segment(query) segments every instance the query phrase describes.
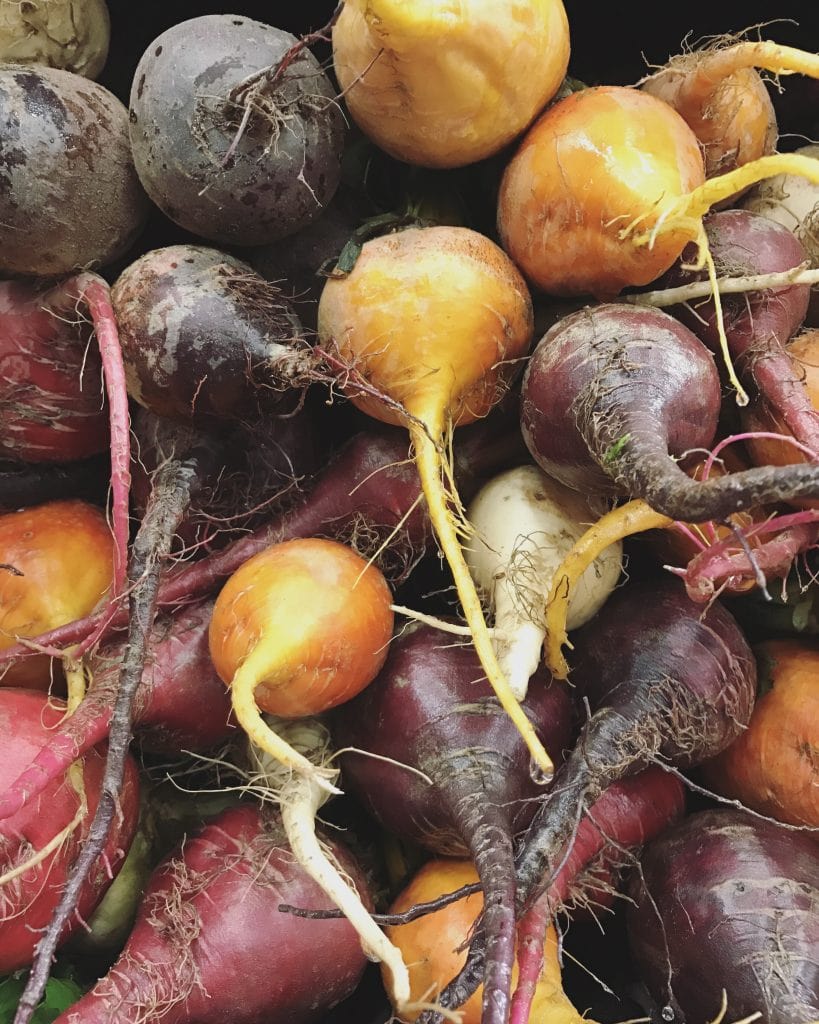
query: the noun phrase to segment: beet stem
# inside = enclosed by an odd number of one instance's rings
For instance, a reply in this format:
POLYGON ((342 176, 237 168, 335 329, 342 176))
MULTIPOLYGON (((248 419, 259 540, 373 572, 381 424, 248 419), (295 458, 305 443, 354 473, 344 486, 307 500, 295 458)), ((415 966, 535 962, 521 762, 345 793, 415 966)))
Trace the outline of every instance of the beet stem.
POLYGON ((112 715, 108 750, 98 806, 85 843, 67 878, 60 901, 38 946, 30 974, 15 1015, 14 1024, 29 1024, 45 990, 56 948, 66 923, 74 913, 87 875, 101 854, 118 807, 127 754, 131 740, 134 697, 141 682, 147 650, 147 642, 155 614, 161 562, 168 556, 174 533, 186 510, 199 479, 199 460, 191 458, 184 462, 170 461, 159 470, 149 505, 134 542, 130 570, 129 626, 128 645, 121 669, 117 696, 112 715))

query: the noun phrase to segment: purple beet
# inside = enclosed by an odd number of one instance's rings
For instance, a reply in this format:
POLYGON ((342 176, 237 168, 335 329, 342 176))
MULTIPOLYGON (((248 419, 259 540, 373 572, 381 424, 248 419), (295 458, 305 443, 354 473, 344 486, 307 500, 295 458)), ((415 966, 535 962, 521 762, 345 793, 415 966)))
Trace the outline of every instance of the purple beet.
POLYGON ((662 1019, 671 1023, 709 1021, 719 1017, 724 991, 727 1002, 727 1020, 739 1020, 761 1012, 760 1024, 808 1024, 819 1019, 819 853, 814 836, 798 833, 733 810, 707 810, 692 815, 646 847, 630 888, 627 924, 635 966, 662 1010, 662 1019))
MULTIPOLYGON (((528 750, 518 731, 500 705, 484 675, 475 649, 429 626, 409 629, 392 643, 386 664, 377 678, 358 697, 334 711, 334 735, 338 747, 351 747, 399 762, 397 766, 353 752, 343 755, 343 781, 385 827, 438 853, 473 857, 482 884, 485 900, 484 928, 490 953, 484 987, 484 1021, 505 1021, 515 946, 515 886, 512 837, 529 823, 542 789, 533 777, 528 750), (408 765, 429 776, 430 784, 400 765, 408 765)), ((572 736, 572 706, 566 687, 547 683, 543 674, 534 675, 523 707, 551 757, 559 764, 572 736)))

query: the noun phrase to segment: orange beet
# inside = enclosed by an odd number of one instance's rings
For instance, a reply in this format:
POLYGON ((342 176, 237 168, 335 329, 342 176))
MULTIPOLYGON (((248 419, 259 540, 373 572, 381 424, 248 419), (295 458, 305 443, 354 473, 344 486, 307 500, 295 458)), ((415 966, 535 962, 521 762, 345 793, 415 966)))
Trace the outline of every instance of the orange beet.
POLYGON ((311 538, 290 541, 274 545, 245 563, 227 582, 216 603, 209 632, 212 659, 220 676, 229 684, 239 669, 253 658, 256 675, 255 701, 262 710, 285 717, 302 717, 324 711, 353 697, 375 676, 385 660, 393 624, 390 590, 380 571, 349 548, 335 541, 311 538))
POLYGON ((646 284, 667 270, 696 234, 696 226, 682 224, 660 234, 652 247, 635 245, 631 238, 621 238, 621 232, 640 218, 640 230, 650 230, 663 203, 691 192, 705 180, 703 160, 697 139, 683 119, 664 102, 628 87, 595 87, 572 94, 549 108, 529 131, 504 174, 499 195, 498 224, 503 246, 533 284, 553 295, 592 294, 599 298, 614 298, 625 286, 646 284))
MULTIPOLYGON (((19 637, 32 637, 88 615, 106 594, 113 580, 114 548, 112 535, 102 510, 80 500, 52 502, 0 516, 0 562, 14 567, 21 575, 0 569, 0 650, 12 646, 19 637)), ((47 689, 51 681, 51 659, 38 656, 11 666, 0 678, 0 685, 26 686, 47 689)))
MULTIPOLYGON (((442 909, 407 924, 386 927, 387 936, 400 949, 409 969, 413 1001, 434 1002, 438 994, 465 963, 467 951, 464 944, 483 905, 483 896, 479 893, 459 900, 442 909)), ((402 913, 417 903, 429 901, 478 880, 475 868, 468 860, 434 859, 423 866, 393 903, 391 913, 402 913)), ((556 932, 551 926, 546 935, 543 969, 534 996, 531 1020, 548 1024, 581 1024, 581 1018, 562 990, 556 932)), ((480 1024, 482 1007, 482 986, 458 1010, 463 1015, 461 1024, 480 1024)), ((512 972, 513 986, 517 979, 517 963, 512 972)))
POLYGON ((703 769, 709 785, 720 794, 740 800, 750 808, 790 824, 819 827, 819 647, 800 640, 780 640, 763 643, 756 651, 764 677, 767 668, 771 687, 759 697, 748 727, 732 745, 703 769))

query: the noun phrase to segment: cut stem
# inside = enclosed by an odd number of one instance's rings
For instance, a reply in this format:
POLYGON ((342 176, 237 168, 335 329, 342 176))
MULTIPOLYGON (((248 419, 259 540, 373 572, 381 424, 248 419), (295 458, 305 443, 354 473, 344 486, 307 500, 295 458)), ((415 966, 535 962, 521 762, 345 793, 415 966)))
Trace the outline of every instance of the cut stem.
POLYGON ((409 421, 408 428, 414 445, 421 483, 427 500, 429 516, 445 557, 449 565, 466 620, 471 632, 473 643, 487 677, 501 705, 516 726, 536 763, 548 780, 553 776, 554 765, 513 693, 498 663, 481 604, 472 578, 462 552, 442 479, 442 458, 432 437, 440 439, 443 435, 443 425, 440 417, 428 419, 427 430, 413 421, 409 421))
POLYGON ((629 535, 653 529, 663 529, 672 525, 672 519, 655 511, 641 499, 635 499, 609 512, 589 528, 573 546, 555 573, 546 603, 546 661, 553 675, 560 679, 568 678, 568 665, 562 653, 563 645, 573 648, 567 637, 566 625, 570 598, 582 574, 606 548, 629 535))

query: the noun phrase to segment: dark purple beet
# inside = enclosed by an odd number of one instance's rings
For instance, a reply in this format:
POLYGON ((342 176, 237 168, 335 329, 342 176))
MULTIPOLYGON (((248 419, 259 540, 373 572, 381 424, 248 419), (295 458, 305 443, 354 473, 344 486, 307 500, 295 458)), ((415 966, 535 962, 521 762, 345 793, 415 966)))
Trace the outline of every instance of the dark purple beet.
POLYGON ((794 832, 734 810, 707 810, 692 815, 646 847, 632 882, 627 917, 630 944, 637 969, 662 1010, 663 1021, 697 1023, 718 1018, 724 989, 727 997, 727 1020, 737 1020, 761 1011, 760 1024, 808 1024, 819 1018, 819 853, 815 837, 794 832))
POLYGON ((537 813, 517 857, 522 902, 527 903, 548 884, 559 854, 582 814, 612 782, 635 774, 657 759, 683 769, 701 763, 725 748, 749 722, 756 693, 756 665, 750 648, 736 621, 721 604, 713 601, 705 612, 687 597, 682 583, 665 577, 641 581, 617 591, 593 620, 575 633, 571 681, 592 712, 573 751, 555 777, 553 789, 537 813))
MULTIPOLYGON (((810 289, 808 285, 791 285, 784 288, 723 296, 721 301, 727 338, 731 355, 748 388, 760 394, 797 439, 819 452, 819 414, 814 410, 798 367, 783 347, 802 325, 808 308, 810 289)), ((802 245, 791 231, 765 217, 742 210, 727 210, 712 214, 704 221, 710 249, 719 276, 749 276, 790 270, 804 263, 808 257, 802 245)), ((675 307, 670 311, 716 353, 720 349, 714 302, 708 297, 675 307)), ((670 287, 706 279, 708 272, 686 269, 695 257, 694 247, 688 247, 663 282, 670 287)))
POLYGON ((591 492, 620 493, 643 498, 656 511, 682 521, 722 520, 735 511, 794 497, 819 497, 819 467, 758 468, 703 482, 693 481, 674 461, 691 450, 709 448, 716 433, 720 404, 719 378, 712 355, 692 333, 677 320, 658 310, 610 303, 572 313, 549 330, 534 351, 523 379, 521 420, 524 438, 536 462, 548 473, 575 489, 591 492))
MULTIPOLYGON (((149 654, 134 703, 134 725, 146 750, 175 757, 183 750, 207 750, 228 737, 234 730, 228 692, 212 665, 207 642, 213 603, 180 608, 173 616, 156 622, 151 633, 149 654)), ((52 732, 47 745, 25 771, 0 796, 0 821, 14 813, 65 771, 70 763, 107 736, 127 642, 123 640, 103 648, 92 665, 93 676, 87 695, 77 711, 52 732)))
MULTIPOLYGON (((532 777, 528 749, 487 682, 474 648, 426 625, 408 630, 392 642, 386 664, 376 679, 358 697, 334 711, 334 737, 339 747, 354 747, 416 768, 432 779, 432 786, 408 770, 356 753, 343 754, 342 771, 345 786, 389 829, 440 854, 472 856, 485 894, 484 926, 489 952, 484 991, 485 1022, 506 1020, 515 941, 515 884, 512 853, 512 837, 529 822, 543 790, 532 777)), ((535 675, 523 706, 551 757, 559 764, 571 738, 572 708, 567 689, 535 675)))
MULTIPOLYGON (((683 586, 674 579, 634 583, 616 592, 592 621, 573 636, 577 653, 570 680, 592 711, 571 754, 557 771, 551 789, 540 804, 517 853, 518 907, 524 913, 553 882, 584 816, 610 785, 636 774, 656 760, 682 768, 699 763, 725 748, 749 722, 756 691, 756 666, 750 648, 732 616, 714 601, 705 612, 686 597, 683 586)), ((474 991, 475 973, 484 957, 488 963, 491 953, 478 932, 463 970, 442 995, 444 1005, 457 1006, 474 991)))
POLYGON ((135 400, 157 414, 184 422, 204 423, 215 420, 255 420, 275 409, 291 411, 295 404, 290 388, 306 385, 313 360, 302 338, 301 323, 277 286, 266 281, 246 264, 214 249, 180 244, 149 252, 126 268, 112 287, 112 301, 118 322, 129 393, 135 400))

